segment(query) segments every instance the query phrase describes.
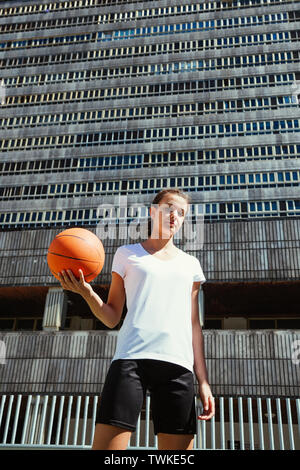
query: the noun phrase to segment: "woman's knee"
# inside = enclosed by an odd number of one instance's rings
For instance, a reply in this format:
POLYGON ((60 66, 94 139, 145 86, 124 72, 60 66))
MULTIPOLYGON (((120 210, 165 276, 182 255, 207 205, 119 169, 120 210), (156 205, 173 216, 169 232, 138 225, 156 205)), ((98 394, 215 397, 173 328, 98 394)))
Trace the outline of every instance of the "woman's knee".
POLYGON ((158 433, 158 450, 193 450, 194 435, 169 434, 163 433, 158 433))
POLYGON ((97 423, 95 429, 94 437, 93 441, 92 450, 126 450, 131 436, 131 432, 125 429, 110 425, 99 423, 97 423))

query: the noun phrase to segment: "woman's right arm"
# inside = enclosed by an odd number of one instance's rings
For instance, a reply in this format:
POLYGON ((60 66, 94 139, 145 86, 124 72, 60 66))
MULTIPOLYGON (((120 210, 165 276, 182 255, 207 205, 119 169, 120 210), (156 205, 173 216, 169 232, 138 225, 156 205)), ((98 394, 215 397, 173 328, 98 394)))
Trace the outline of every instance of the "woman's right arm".
POLYGON ((109 291, 107 303, 103 302, 99 295, 95 293, 90 284, 85 281, 82 270, 79 270, 80 276, 79 282, 69 269, 66 274, 66 272, 59 273, 60 283, 63 288, 79 294, 85 299, 94 315, 103 323, 110 328, 114 328, 120 322, 125 302, 125 293, 124 282, 122 278, 119 274, 112 272, 112 280, 109 291))

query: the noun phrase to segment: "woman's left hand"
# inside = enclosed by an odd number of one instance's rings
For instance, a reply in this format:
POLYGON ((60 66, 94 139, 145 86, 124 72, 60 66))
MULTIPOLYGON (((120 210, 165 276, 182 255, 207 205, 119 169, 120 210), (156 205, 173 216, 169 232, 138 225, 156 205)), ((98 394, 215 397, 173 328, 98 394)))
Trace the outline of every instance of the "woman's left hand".
POLYGON ((215 414, 215 405, 214 398, 211 391, 209 384, 205 382, 205 383, 199 385, 199 391, 200 397, 203 407, 203 413, 197 417, 199 418, 197 419, 204 420, 208 420, 212 418, 215 414))

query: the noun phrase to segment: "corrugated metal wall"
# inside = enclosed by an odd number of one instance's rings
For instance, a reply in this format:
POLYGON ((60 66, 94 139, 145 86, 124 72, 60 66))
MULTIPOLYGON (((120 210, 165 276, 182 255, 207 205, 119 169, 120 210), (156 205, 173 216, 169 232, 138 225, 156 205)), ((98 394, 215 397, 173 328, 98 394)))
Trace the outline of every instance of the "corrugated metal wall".
MULTIPOLYGON (((41 332, 30 332, 0 333, 0 339, 6 345, 6 364, 0 364, 0 393, 81 394, 100 394, 104 380, 116 346, 117 332, 86 331, 62 332, 55 333, 41 332)), ((216 396, 280 396, 299 397, 300 375, 300 366, 293 358, 296 342, 300 340, 300 331, 282 331, 277 330, 259 331, 242 331, 208 330, 204 331, 206 359, 211 386, 216 396)))
MULTIPOLYGON (((208 281, 245 280, 277 280, 300 279, 300 218, 295 218, 270 220, 251 220, 243 221, 239 220, 205 224, 203 250, 195 249, 190 241, 188 250, 183 244, 177 243, 179 247, 199 258, 208 281)), ((0 286, 35 285, 58 285, 58 281, 51 274, 47 264, 47 250, 52 240, 62 229, 14 231, 0 233, 0 286)), ((117 247, 124 244, 137 242, 127 239, 120 240, 105 240, 104 245, 106 253, 105 265, 103 271, 92 283, 109 283, 111 279, 111 269, 112 259, 117 247)), ((97 228, 88 228, 95 233, 97 228)))

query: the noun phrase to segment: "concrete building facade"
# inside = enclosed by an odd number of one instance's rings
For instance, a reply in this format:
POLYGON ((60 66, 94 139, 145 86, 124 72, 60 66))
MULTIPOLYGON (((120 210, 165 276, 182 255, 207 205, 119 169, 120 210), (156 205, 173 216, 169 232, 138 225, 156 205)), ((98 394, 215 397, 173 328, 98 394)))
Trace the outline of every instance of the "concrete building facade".
MULTIPOLYGON (((146 239, 148 209, 156 193, 164 188, 177 187, 189 193, 192 200, 190 214, 176 242, 179 247, 199 258, 207 279, 199 298, 201 320, 207 345, 211 334, 226 359, 231 351, 221 347, 223 335, 233 331, 243 340, 251 331, 260 345, 264 344, 261 330, 270 329, 272 334, 290 335, 282 350, 287 362, 278 362, 283 372, 291 354, 291 344, 299 338, 300 227, 299 166, 300 142, 299 1, 259 0, 221 1, 114 1, 110 0, 20 1, 0 2, 0 258, 0 329, 11 348, 11 357, 15 358, 14 338, 32 334, 32 343, 55 333, 65 334, 66 349, 71 334, 96 330, 105 337, 106 327, 94 318, 88 307, 77 295, 62 290, 48 268, 46 258, 48 246, 58 232, 71 227, 86 227, 103 239, 106 255, 104 270, 91 284, 105 301, 109 289, 112 259, 118 246, 146 239)), ((268 389, 262 372, 257 382, 262 388, 254 395, 297 396, 298 372, 296 364, 290 362, 293 372, 282 381, 268 389)), ((239 383, 238 374, 230 376, 233 396, 249 392, 247 379, 239 383)), ((6 365, 3 393, 16 378, 15 359, 6 365)), ((226 395, 226 382, 220 371, 213 375, 216 393, 226 395)), ((38 380, 48 391, 47 379, 51 372, 38 380)), ((234 369, 243 370, 242 362, 235 361, 234 369)), ((53 361, 61 353, 53 347, 53 361)))

